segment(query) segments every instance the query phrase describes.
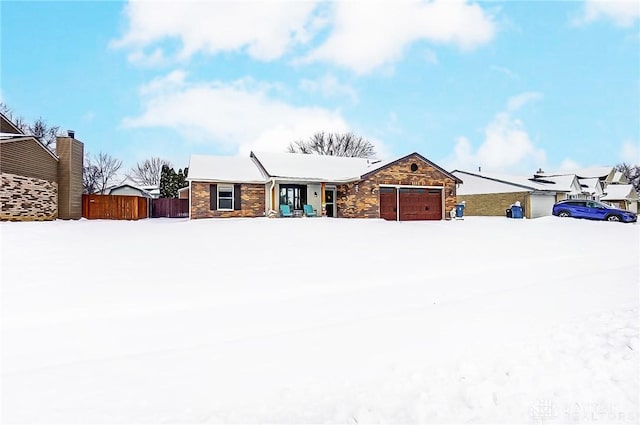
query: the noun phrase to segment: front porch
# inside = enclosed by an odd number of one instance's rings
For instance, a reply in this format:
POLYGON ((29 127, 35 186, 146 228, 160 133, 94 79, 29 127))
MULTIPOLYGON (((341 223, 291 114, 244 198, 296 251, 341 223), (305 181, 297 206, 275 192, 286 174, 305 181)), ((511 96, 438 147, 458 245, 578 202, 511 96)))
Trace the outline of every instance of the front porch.
POLYGON ((283 216, 280 206, 288 206, 290 213, 286 216, 299 217, 313 215, 317 216, 336 217, 337 214, 335 202, 336 194, 336 186, 322 182, 313 182, 273 181, 271 190, 267 191, 267 205, 270 205, 271 212, 276 212, 278 216, 283 216), (313 214, 307 214, 309 210, 313 210, 313 214), (305 204, 308 210, 305 213, 305 204))

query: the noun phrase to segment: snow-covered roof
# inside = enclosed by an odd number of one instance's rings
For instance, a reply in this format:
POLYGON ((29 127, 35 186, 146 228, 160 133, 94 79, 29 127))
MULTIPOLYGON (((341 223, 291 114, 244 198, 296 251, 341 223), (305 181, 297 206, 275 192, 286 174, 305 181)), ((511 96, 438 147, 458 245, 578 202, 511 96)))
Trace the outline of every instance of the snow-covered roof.
POLYGON ((121 188, 123 188, 127 187, 136 190, 140 192, 142 196, 149 198, 152 198, 152 194, 147 191, 139 187, 133 185, 127 184, 122 184, 120 185, 112 186, 104 190, 106 195, 112 194, 112 192, 121 188))
POLYGON ((595 193, 602 193, 600 181, 598 178, 586 178, 584 179, 579 179, 579 182, 583 188, 583 190, 592 194, 595 193))
POLYGON ((189 174, 187 180, 194 181, 213 181, 228 182, 265 183, 267 179, 263 175, 258 166, 250 157, 240 157, 201 155, 191 155, 189 166, 189 174))
POLYGON ((604 200, 621 200, 625 199, 630 200, 634 200, 638 199, 638 195, 634 188, 632 184, 609 184, 605 189, 605 195, 599 199, 604 200))
POLYGON ((594 166, 596 167, 591 167, 550 172, 535 173, 536 176, 552 176, 571 175, 575 175, 579 178, 606 178, 613 171, 613 167, 594 166))
POLYGON ((528 176, 510 175, 484 172, 472 173, 459 170, 454 170, 453 174, 461 177, 464 183, 457 191, 458 194, 465 195, 491 193, 505 193, 525 191, 542 191, 576 193, 582 192, 575 182, 576 177, 573 175, 533 178, 528 176), (473 183, 468 176, 475 177, 473 183), (472 185, 466 187, 467 183, 472 185), (486 180, 484 183, 480 180, 486 180))
POLYGON ((496 193, 509 193, 529 191, 531 190, 526 188, 512 184, 493 180, 456 170, 452 174, 464 181, 457 190, 457 195, 493 194, 496 193))
POLYGON ((555 191, 578 193, 582 192, 581 188, 576 180, 576 176, 572 174, 570 175, 565 175, 545 177, 540 177, 536 179, 530 181, 535 184, 543 184, 555 191), (554 186, 547 186, 551 184, 554 186))
POLYGON ((333 182, 351 181, 374 169, 380 168, 379 162, 362 158, 342 157, 292 153, 258 152, 252 152, 251 156, 257 159, 269 176, 285 179, 313 181, 313 180, 333 182))

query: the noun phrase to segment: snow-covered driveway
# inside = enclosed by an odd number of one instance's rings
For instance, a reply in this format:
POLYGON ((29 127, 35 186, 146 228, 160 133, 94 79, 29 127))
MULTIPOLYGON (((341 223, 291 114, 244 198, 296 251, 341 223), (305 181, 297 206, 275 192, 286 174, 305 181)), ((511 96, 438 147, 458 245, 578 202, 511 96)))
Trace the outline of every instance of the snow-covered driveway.
POLYGON ((2 421, 10 423, 198 423, 202 422, 281 423, 575 423, 638 423, 640 376, 639 311, 640 225, 547 218, 532 220, 470 217, 463 221, 398 223, 375 220, 305 219, 146 220, 137 222, 92 221, 39 223, 1 223, 2 421))

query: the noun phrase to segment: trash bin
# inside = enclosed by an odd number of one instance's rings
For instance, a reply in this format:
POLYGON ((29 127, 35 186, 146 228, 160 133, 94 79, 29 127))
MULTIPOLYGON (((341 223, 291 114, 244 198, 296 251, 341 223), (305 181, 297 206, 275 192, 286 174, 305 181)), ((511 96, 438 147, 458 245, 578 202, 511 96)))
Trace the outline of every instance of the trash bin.
POLYGON ((520 206, 515 205, 511 207, 511 212, 512 218, 523 218, 523 210, 521 206, 520 206))
POLYGON ((508 218, 512 218, 512 212, 511 208, 507 208, 509 209, 506 209, 506 217, 508 218))
POLYGON ((456 207, 456 218, 461 218, 463 217, 465 205, 463 204, 457 204, 456 207))

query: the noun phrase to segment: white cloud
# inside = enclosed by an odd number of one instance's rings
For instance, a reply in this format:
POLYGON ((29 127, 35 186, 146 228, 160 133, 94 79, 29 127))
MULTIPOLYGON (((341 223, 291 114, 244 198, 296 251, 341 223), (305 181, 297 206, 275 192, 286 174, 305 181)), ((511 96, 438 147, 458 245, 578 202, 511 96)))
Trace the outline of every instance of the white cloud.
POLYGON ((518 74, 513 71, 510 69, 505 67, 493 65, 489 68, 492 70, 498 72, 505 75, 511 79, 517 79, 519 78, 518 74))
POLYGON ((400 59, 404 50, 409 44, 421 40, 425 40, 436 43, 456 45, 463 49, 471 49, 491 41, 495 33, 495 25, 492 18, 478 4, 471 4, 461 1, 436 0, 428 2, 417 0, 371 2, 351 1, 334 3, 333 29, 327 40, 321 45, 306 55, 302 62, 327 61, 352 70, 359 74, 363 74, 400 59))
POLYGON ((582 14, 575 22, 578 25, 590 23, 602 19, 606 19, 611 21, 616 25, 620 27, 629 27, 633 26, 636 20, 640 18, 640 5, 637 0, 586 0, 582 14))
POLYGON ((450 164, 452 168, 467 170, 476 170, 479 166, 485 171, 514 172, 529 173, 539 167, 544 167, 546 163, 546 155, 543 149, 537 148, 529 136, 522 122, 518 119, 512 116, 512 113, 529 101, 540 97, 525 94, 509 99, 507 111, 498 113, 490 123, 484 128, 484 140, 475 151, 472 144, 466 137, 459 137, 455 143, 453 155, 445 162, 450 164))
POLYGON ((167 54, 158 47, 149 55, 145 54, 144 50, 168 39, 178 38, 181 43, 178 58, 187 59, 200 50, 211 54, 245 49, 248 54, 255 59, 266 61, 279 58, 295 44, 307 42, 323 23, 311 18, 317 3, 313 1, 298 2, 282 1, 234 2, 200 1, 194 2, 170 1, 131 1, 126 5, 125 14, 128 20, 128 27, 126 32, 120 39, 112 41, 111 46, 118 48, 129 48, 134 50, 129 59, 136 62, 148 60, 157 61, 164 60, 167 54))
MULTIPOLYGON (((121 37, 111 42, 112 47, 129 49, 128 57, 131 62, 147 66, 166 65, 176 60, 187 60, 197 52, 214 55, 223 52, 242 52, 257 60, 268 61, 279 59, 295 47, 303 46, 306 50, 293 62, 304 63, 321 61, 336 64, 362 74, 378 69, 383 69, 402 57, 404 49, 411 44, 420 40, 438 44, 454 45, 464 50, 473 49, 492 40, 497 30, 493 17, 477 4, 461 0, 423 0, 322 2, 318 0, 302 1, 281 0, 259 1, 223 1, 203 0, 192 2, 131 0, 125 8, 126 29, 121 37), (328 27, 328 37, 317 46, 318 37, 328 27)), ((425 59, 432 63, 437 63, 437 57, 433 51, 427 49, 425 59)))
POLYGON ((269 93, 272 85, 256 82, 250 79, 245 79, 227 83, 217 81, 194 83, 187 82, 183 71, 175 71, 164 77, 156 79, 142 87, 144 111, 140 116, 125 118, 123 125, 130 127, 149 127, 170 128, 178 131, 186 138, 195 143, 211 144, 226 151, 238 151, 246 154, 250 149, 284 151, 290 142, 303 138, 307 138, 317 131, 347 131, 349 127, 344 119, 338 112, 313 106, 305 107, 293 106, 272 98, 269 93))
POLYGON ((334 75, 327 74, 322 77, 314 80, 308 79, 304 79, 299 83, 299 88, 310 93, 317 93, 326 98, 333 97, 348 97, 353 103, 357 103, 358 99, 358 96, 355 90, 349 85, 340 83, 334 75))
POLYGON ((507 108, 508 112, 514 112, 518 110, 527 104, 531 102, 536 101, 542 99, 543 95, 537 92, 525 92, 518 95, 512 97, 508 99, 507 108))
POLYGON ((636 165, 640 165, 640 148, 637 143, 633 142, 629 140, 624 142, 621 148, 619 157, 621 161, 636 165))
POLYGON ((565 158, 560 164, 557 171, 571 171, 576 170, 582 168, 579 163, 569 158, 565 158))
POLYGON ((145 95, 156 93, 166 90, 173 90, 183 86, 185 82, 186 74, 183 70, 175 70, 165 76, 156 78, 146 84, 142 85, 139 89, 140 94, 145 95))

